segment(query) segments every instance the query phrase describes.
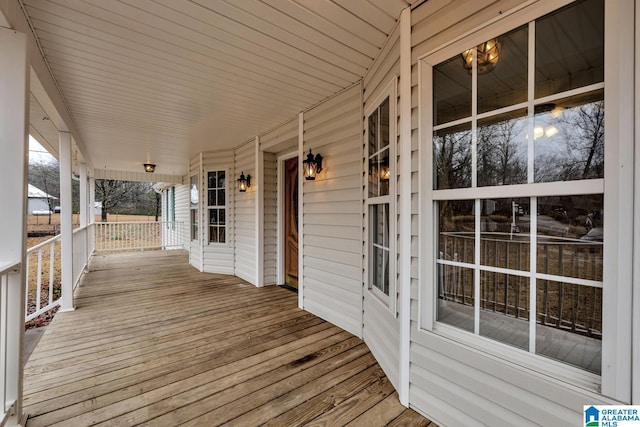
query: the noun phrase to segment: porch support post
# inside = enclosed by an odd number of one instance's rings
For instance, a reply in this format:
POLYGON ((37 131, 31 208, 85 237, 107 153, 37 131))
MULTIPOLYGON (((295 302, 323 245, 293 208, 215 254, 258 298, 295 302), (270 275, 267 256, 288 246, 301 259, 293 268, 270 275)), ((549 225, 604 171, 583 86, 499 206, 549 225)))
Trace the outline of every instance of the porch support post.
POLYGON ((304 179, 301 179, 300 174, 303 169, 302 166, 302 161, 304 157, 304 112, 300 112, 298 118, 298 161, 299 165, 298 188, 298 305, 300 309, 304 309, 304 258, 303 254, 304 250, 304 193, 304 179))
POLYGON ((256 229, 256 272, 255 285, 259 287, 264 286, 264 220, 263 216, 264 212, 264 156, 263 152, 260 148, 260 139, 258 135, 255 138, 255 171, 256 176, 254 181, 257 185, 257 191, 255 191, 255 210, 256 221, 255 225, 256 229))
POLYGON ((410 327, 411 257, 411 200, 412 196, 411 181, 411 153, 411 59, 411 8, 407 7, 401 13, 399 26, 400 30, 400 77, 399 88, 400 102, 399 106, 400 116, 400 140, 399 144, 400 168, 399 196, 400 200, 400 255, 399 266, 400 276, 398 285, 400 297, 399 305, 400 339, 399 357, 400 361, 399 374, 399 397, 401 404, 408 407, 409 403, 410 327))
POLYGON ((61 227, 61 256, 62 300, 61 311, 70 311, 74 310, 73 295, 73 235, 72 212, 72 151, 71 134, 68 132, 59 132, 60 177, 60 187, 61 209, 60 217, 61 227))
POLYGON ((7 289, 0 303, 0 324, 6 332, 6 341, 1 343, 3 354, 0 358, 5 363, 0 368, 4 371, 0 394, 4 396, 4 401, 0 402, 0 424, 6 411, 12 410, 14 419, 10 420, 8 424, 24 422, 22 410, 23 378, 23 352, 26 281, 25 277, 26 229, 25 223, 27 203, 28 123, 29 99, 29 68, 26 35, 0 26, 0 153, 0 188, 2 236, 0 240, 0 265, 10 266, 19 263, 19 268, 8 276, 8 280, 0 286, 7 289))
MULTIPOLYGON (((95 179, 93 170, 90 170, 91 173, 88 177, 89 204, 88 209, 88 224, 95 224, 95 179)), ((91 255, 95 248, 95 226, 89 230, 88 235, 88 254, 91 255)))
POLYGON ((80 163, 79 166, 80 177, 79 184, 79 195, 80 199, 79 204, 80 209, 79 216, 79 223, 80 227, 85 227, 88 223, 88 189, 87 172, 87 168, 86 163, 80 163))

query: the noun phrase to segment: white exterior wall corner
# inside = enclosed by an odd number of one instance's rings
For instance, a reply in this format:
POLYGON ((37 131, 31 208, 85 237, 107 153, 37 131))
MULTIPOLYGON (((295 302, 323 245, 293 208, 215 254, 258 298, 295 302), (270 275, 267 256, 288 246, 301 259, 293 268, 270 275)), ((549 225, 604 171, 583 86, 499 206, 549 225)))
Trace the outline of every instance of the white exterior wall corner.
MULTIPOLYGON (((399 319, 396 315, 395 301, 391 299, 392 310, 381 302, 377 296, 369 288, 367 251, 364 247, 363 302, 363 338, 374 356, 396 390, 400 390, 400 328, 399 319)), ((400 26, 396 24, 363 82, 364 89, 362 127, 366 129, 367 115, 382 102, 389 90, 396 99, 390 99, 390 111, 396 114, 390 118, 391 129, 395 132, 392 142, 396 147, 396 166, 394 170, 394 178, 397 183, 400 178, 399 168, 402 162, 399 147, 399 128, 398 123, 400 119, 399 97, 397 89, 398 76, 400 75, 400 26)), ((394 220, 391 224, 397 242, 401 241, 399 223, 398 219, 401 214, 397 198, 392 196, 390 204, 390 212, 395 212, 394 220)), ((398 296, 400 280, 398 276, 403 275, 396 257, 399 252, 399 246, 396 242, 397 253, 391 255, 396 262, 396 276, 389 279, 396 282, 396 295, 390 295, 394 300, 398 296)), ((363 201, 364 209, 364 232, 363 241, 367 246, 369 231, 365 199, 363 201)), ((363 154, 362 163, 364 171, 368 171, 368 161, 365 148, 365 135, 363 131, 363 154)))
POLYGON ((199 180, 198 188, 199 192, 199 199, 202 199, 203 192, 201 183, 203 182, 202 175, 201 159, 199 154, 189 161, 189 175, 186 182, 188 183, 187 208, 187 233, 186 237, 188 241, 189 253, 189 263, 194 267, 203 272, 202 263, 202 246, 201 242, 202 238, 202 219, 200 213, 200 208, 198 208, 198 216, 200 219, 199 230, 199 236, 196 240, 191 239, 191 210, 190 206, 191 196, 191 186, 190 181, 192 176, 197 176, 199 180))
POLYGON ((231 185, 229 192, 234 195, 233 214, 234 236, 233 240, 234 254, 234 274, 250 283, 257 285, 256 280, 256 247, 257 243, 256 228, 257 221, 256 214, 256 199, 255 194, 258 186, 263 183, 254 182, 253 178, 256 177, 256 153, 255 138, 251 140, 233 150, 234 158, 232 175, 228 178, 231 185), (240 193, 235 186, 236 179, 243 171, 245 175, 251 175, 252 179, 251 185, 246 192, 240 193))
MULTIPOLYGON (((471 348, 453 340, 422 329, 427 327, 424 307, 419 306, 421 295, 429 278, 422 277, 419 266, 426 261, 421 258, 425 243, 425 208, 430 202, 421 197, 421 190, 430 171, 424 169, 421 150, 430 147, 430 136, 421 132, 418 106, 420 102, 418 59, 439 49, 481 28, 503 19, 507 22, 513 10, 529 16, 536 16, 536 11, 556 9, 568 2, 509 0, 495 2, 466 0, 453 2, 434 0, 422 4, 412 12, 412 177, 411 229, 412 239, 411 278, 411 329, 409 387, 409 402, 411 407, 443 426, 474 425, 580 425, 583 404, 615 404, 620 402, 604 395, 536 372, 514 363, 471 348)), ((614 125, 626 129, 624 138, 633 138, 630 123, 635 123, 636 172, 627 178, 635 183, 635 200, 630 193, 628 202, 623 207, 626 225, 631 222, 631 204, 635 204, 635 226, 640 226, 639 183, 637 169, 640 165, 637 139, 639 134, 638 89, 636 84, 635 122, 629 107, 625 124, 614 125)), ((622 352, 636 361, 635 370, 626 380, 628 386, 633 386, 633 402, 638 405, 639 383, 640 340, 634 338, 632 350, 624 346, 622 352)), ((635 253, 629 248, 628 254, 634 253, 636 274, 633 284, 635 337, 640 329, 640 302, 637 275, 639 260, 639 233, 635 228, 635 253)), ((611 19, 612 11, 622 4, 631 9, 631 2, 614 1, 614 6, 605 2, 611 20, 626 14, 623 24, 623 33, 629 37, 631 14, 629 10, 611 19)), ((624 52, 637 51, 640 1, 635 0, 636 49, 623 42, 624 52)), ((616 63, 620 61, 628 82, 635 79, 629 74, 630 64, 619 57, 620 53, 610 56, 616 63)), ((607 77, 607 93, 625 90, 628 98, 633 97, 628 88, 616 87, 610 92, 611 77, 607 77)), ((628 266, 620 269, 629 274, 634 261, 627 259, 628 266)), ((640 78, 636 53, 635 82, 640 78)), ((610 102, 620 102, 620 98, 614 95, 610 102)), ((620 395, 624 395, 624 390, 612 390, 620 395)), ((611 136, 611 124, 607 129, 611 136)), ((632 153, 626 153, 628 160, 632 153)))
POLYGON ((632 404, 636 405, 640 405, 640 183, 640 71, 640 0, 635 0, 635 46, 633 50, 635 53, 635 75, 634 79, 635 95, 635 115, 634 119, 635 131, 634 199, 634 239, 633 282, 635 287, 632 291, 633 295, 633 323, 632 330, 633 334, 632 361, 632 404))
MULTIPOLYGON (((189 230, 189 222, 190 188, 188 184, 175 185, 175 217, 176 221, 182 223, 183 231, 183 240, 182 244, 184 249, 189 250, 190 233, 189 230)), ((188 176, 184 181, 188 183, 188 176)))
POLYGON ((342 212, 336 202, 362 200, 362 173, 360 167, 352 168, 351 164, 360 165, 362 156, 361 87, 359 83, 339 93, 301 116, 300 122, 304 125, 299 134, 302 138, 299 154, 307 153, 311 149, 323 156, 323 170, 315 180, 301 182, 302 190, 300 194, 301 252, 299 273, 301 281, 301 307, 360 337, 362 336, 362 317, 361 281, 362 255, 361 247, 362 223, 361 212, 342 212), (322 210, 322 214, 311 213, 322 210))

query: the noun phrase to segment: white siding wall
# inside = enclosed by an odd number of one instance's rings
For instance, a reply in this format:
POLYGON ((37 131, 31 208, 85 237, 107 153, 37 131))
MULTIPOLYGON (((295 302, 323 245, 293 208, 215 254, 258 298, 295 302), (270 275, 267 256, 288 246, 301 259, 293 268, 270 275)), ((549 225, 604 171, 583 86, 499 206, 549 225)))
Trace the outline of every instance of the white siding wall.
POLYGON ((264 255, 264 285, 270 285, 277 284, 277 234, 278 230, 277 223, 277 158, 275 153, 264 153, 264 209, 263 213, 264 233, 264 241, 263 245, 264 255))
POLYGON ((192 176, 197 175, 199 180, 200 199, 202 192, 202 183, 203 183, 201 167, 200 154, 190 161, 189 173, 186 182, 188 188, 187 193, 187 206, 186 237, 189 243, 189 261, 191 265, 200 270, 202 270, 202 246, 201 242, 202 238, 202 221, 200 221, 199 228, 199 237, 196 241, 191 239, 191 230, 190 193, 191 190, 190 185, 190 180, 192 176))
MULTIPOLYGON (((418 179, 419 149, 431 149, 429 134, 421 143, 418 139, 418 81, 417 58, 445 44, 451 40, 524 3, 524 0, 482 1, 462 0, 457 2, 429 1, 412 11, 412 233, 411 304, 410 405, 442 425, 452 426, 473 425, 580 425, 583 404, 603 404, 606 400, 601 396, 540 375, 512 363, 506 362, 433 333, 418 330, 418 234, 419 226, 418 179)), ((427 289, 427 278, 423 278, 422 289, 427 289)), ((422 209, 430 208, 428 202, 423 202, 422 209)), ((421 173, 432 173, 426 170, 421 173)))
MULTIPOLYGON (((382 304, 376 296, 365 286, 363 312, 364 312, 363 335, 365 341, 387 376, 396 389, 399 389, 399 322, 398 317, 382 304)), ((389 83, 395 80, 399 73, 400 43, 398 25, 390 35, 379 55, 368 74, 364 77, 364 110, 377 107, 371 103, 388 87, 389 83)), ((368 171, 368 159, 363 157, 363 170, 368 171)), ((366 286, 369 279, 365 276, 363 280, 366 286)), ((400 111, 395 101, 395 112, 400 111)), ((366 225, 363 233, 369 233, 366 225)), ((363 242, 367 241, 366 234, 363 238, 363 242)), ((403 273, 396 268, 398 275, 403 273)), ((396 182, 398 177, 396 168, 396 182)), ((368 261, 364 259, 365 266, 368 261)), ((389 101, 394 104, 394 99, 389 101)), ((390 297, 396 298, 397 294, 390 297)), ((400 206, 396 202, 394 206, 400 206)), ((395 142, 397 147, 397 137, 395 142)), ((399 153, 398 148, 395 153, 399 153)), ((396 230, 400 229, 396 225, 396 230)))
POLYGON ((303 308, 358 336, 362 336, 362 147, 361 85, 357 85, 342 92, 304 114, 304 142, 303 147, 305 154, 310 148, 323 156, 323 170, 314 181, 305 181, 303 185, 303 265, 301 270, 303 277, 303 308))
POLYGON ((234 186, 233 191, 234 197, 234 209, 233 216, 234 220, 235 262, 235 275, 251 283, 256 283, 256 238, 255 193, 257 186, 263 184, 253 180, 256 175, 255 166, 255 142, 252 140, 234 150, 234 171, 232 177, 237 179, 241 172, 252 177, 251 186, 246 192, 240 194, 234 186))
MULTIPOLYGON (((189 195, 189 184, 175 185, 175 218, 177 222, 182 222, 184 227, 183 232, 183 247, 188 250, 189 246, 189 202, 190 204, 189 195)), ((188 177, 185 177, 183 182, 188 182, 188 177)))
POLYGON ((214 151, 202 153, 203 165, 201 197, 202 212, 203 260, 204 272, 227 274, 234 274, 234 251, 233 246, 234 242, 233 217, 233 201, 236 191, 235 182, 235 175, 233 167, 234 161, 234 154, 232 150, 227 150, 223 151, 214 151), (207 190, 207 172, 220 170, 226 171, 226 184, 227 188, 226 195, 227 216, 226 243, 208 243, 209 239, 208 233, 207 190))

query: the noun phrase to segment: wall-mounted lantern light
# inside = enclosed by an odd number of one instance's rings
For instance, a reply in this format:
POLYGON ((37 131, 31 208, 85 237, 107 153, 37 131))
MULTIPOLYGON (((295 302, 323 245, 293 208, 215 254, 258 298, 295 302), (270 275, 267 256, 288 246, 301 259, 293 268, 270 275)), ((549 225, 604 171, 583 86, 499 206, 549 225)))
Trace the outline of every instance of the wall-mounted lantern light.
POLYGON ((384 158, 380 165, 380 179, 385 180, 389 180, 391 176, 391 171, 388 158, 384 158))
POLYGON ((251 187, 250 179, 251 181, 251 177, 248 173, 245 178, 244 172, 241 172, 241 174, 238 180, 237 179, 238 185, 238 191, 241 192, 246 192, 247 188, 251 187))
MULTIPOLYGON (((498 63, 501 51, 501 45, 498 39, 491 39, 477 46, 475 52, 477 55, 477 68, 479 75, 493 70, 498 63)), ((474 49, 468 49, 461 54, 463 62, 463 67, 467 70, 471 71, 473 65, 474 49)))
POLYGON ((310 149, 306 159, 303 162, 303 175, 306 180, 315 180, 317 174, 322 171, 322 156, 319 154, 313 155, 311 149, 310 149))
POLYGON ((149 173, 153 173, 155 170, 156 164, 146 163, 145 162, 144 167, 145 172, 149 173))

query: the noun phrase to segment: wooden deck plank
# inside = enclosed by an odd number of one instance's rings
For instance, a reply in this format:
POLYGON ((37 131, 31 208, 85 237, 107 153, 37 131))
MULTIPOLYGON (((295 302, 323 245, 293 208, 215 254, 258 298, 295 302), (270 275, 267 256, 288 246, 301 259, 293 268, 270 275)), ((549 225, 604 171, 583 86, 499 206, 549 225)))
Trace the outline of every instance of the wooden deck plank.
POLYGON ((237 425, 300 425, 310 423, 389 423, 397 425, 428 425, 429 421, 400 405, 390 384, 362 341, 341 329, 297 308, 297 294, 278 287, 257 288, 236 277, 201 273, 189 266, 185 254, 179 251, 120 254, 95 257, 76 292, 76 311, 58 314, 39 342, 25 368, 25 410, 30 416, 27 427, 49 426, 124 425, 217 425, 223 423, 237 425))

